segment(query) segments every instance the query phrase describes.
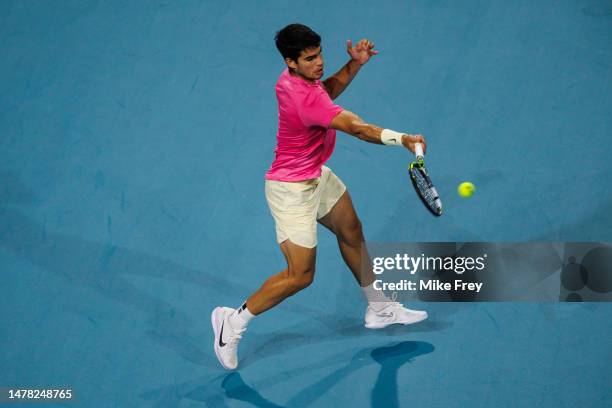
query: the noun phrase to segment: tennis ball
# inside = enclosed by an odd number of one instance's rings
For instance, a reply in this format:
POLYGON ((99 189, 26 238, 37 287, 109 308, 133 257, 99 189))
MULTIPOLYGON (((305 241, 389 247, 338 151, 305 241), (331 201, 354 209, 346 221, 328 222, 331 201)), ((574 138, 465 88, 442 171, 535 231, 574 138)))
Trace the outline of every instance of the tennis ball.
POLYGON ((475 190, 475 185, 470 182, 462 182, 458 187, 458 194, 463 197, 468 197, 472 196, 472 195, 475 190))

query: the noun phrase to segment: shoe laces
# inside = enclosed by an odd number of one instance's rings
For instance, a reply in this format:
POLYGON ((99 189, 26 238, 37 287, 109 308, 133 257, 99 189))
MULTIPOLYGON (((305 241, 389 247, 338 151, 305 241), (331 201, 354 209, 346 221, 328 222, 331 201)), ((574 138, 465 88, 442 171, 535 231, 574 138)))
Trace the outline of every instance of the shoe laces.
POLYGON ((237 345, 242 337, 242 332, 243 334, 244 330, 239 331, 235 331, 233 330, 231 335, 230 335, 228 340, 228 344, 233 347, 237 345))
POLYGON ((375 312, 380 315, 385 315, 395 310, 403 308, 405 306, 401 303, 397 301, 397 292, 393 292, 389 301, 380 302, 384 304, 384 306, 379 310, 375 312))
POLYGON ((402 303, 398 302, 397 301, 397 296, 398 298, 397 292, 393 292, 391 296, 391 302, 389 302, 389 306, 387 307, 395 309, 398 308, 403 308, 404 306, 402 303))

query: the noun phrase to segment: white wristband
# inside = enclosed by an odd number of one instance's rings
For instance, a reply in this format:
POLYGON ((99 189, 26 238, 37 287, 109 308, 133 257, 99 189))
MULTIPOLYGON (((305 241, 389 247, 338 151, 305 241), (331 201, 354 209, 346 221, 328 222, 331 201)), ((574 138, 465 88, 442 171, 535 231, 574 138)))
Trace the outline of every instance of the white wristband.
POLYGON ((381 133, 381 140, 383 144, 388 145, 393 145, 402 146, 402 139, 403 133, 401 133, 388 129, 383 129, 381 133))

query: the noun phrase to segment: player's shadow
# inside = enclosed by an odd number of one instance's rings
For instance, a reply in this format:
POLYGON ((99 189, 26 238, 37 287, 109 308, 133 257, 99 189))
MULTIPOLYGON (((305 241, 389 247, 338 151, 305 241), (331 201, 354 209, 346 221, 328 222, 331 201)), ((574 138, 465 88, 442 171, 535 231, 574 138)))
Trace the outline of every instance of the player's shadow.
POLYGON ((240 363, 242 369, 266 358, 278 354, 279 350, 284 351, 317 343, 328 342, 336 340, 343 341, 351 337, 373 336, 396 337, 402 337, 409 333, 424 333, 445 330, 452 326, 452 322, 429 320, 408 327, 401 325, 392 326, 382 330, 365 330, 361 319, 338 321, 338 327, 332 330, 327 329, 312 321, 298 323, 290 327, 282 329, 282 333, 270 333, 262 335, 251 333, 252 340, 255 344, 254 350, 249 352, 240 363))
POLYGON ((393 345, 376 348, 368 348, 361 350, 354 355, 350 362, 313 384, 303 389, 290 399, 286 405, 300 407, 307 406, 313 403, 351 373, 361 368, 375 363, 381 366, 371 396, 371 405, 375 407, 398 407, 398 394, 397 373, 400 367, 417 357, 434 352, 435 348, 431 343, 416 341, 404 341, 393 345))
POLYGON ((266 377, 258 375, 252 384, 246 384, 239 372, 216 376, 206 381, 200 379, 166 386, 148 391, 141 396, 146 400, 156 401, 155 407, 179 406, 182 400, 202 402, 207 406, 227 406, 227 399, 246 402, 259 407, 295 406, 299 407, 311 405, 342 380, 360 368, 377 364, 380 368, 371 393, 372 406, 377 407, 391 407, 398 406, 398 391, 397 374, 400 368, 417 357, 433 352, 435 348, 431 343, 416 341, 405 341, 375 348, 366 348, 355 352, 350 350, 333 354, 322 360, 308 363, 289 370, 282 370, 266 377), (311 371, 318 372, 325 368, 338 366, 339 363, 343 365, 315 383, 299 391, 285 404, 279 404, 269 400, 261 394, 263 390, 282 386, 283 383, 311 371))
POLYGON ((266 399, 257 391, 245 383, 238 372, 232 372, 223 379, 221 386, 225 391, 226 398, 247 402, 257 407, 266 408, 277 408, 282 407, 266 399))
POLYGON ((432 344, 425 342, 403 342, 392 346, 382 347, 375 349, 370 353, 373 360, 380 364, 381 368, 374 387, 371 394, 371 406, 376 407, 386 407, 388 408, 399 407, 399 400, 397 374, 401 366, 419 356, 433 352, 435 348, 432 344))
MULTIPOLYGON (((374 363, 380 365, 380 369, 371 393, 371 407, 399 407, 397 373, 401 367, 415 358, 433 352, 436 348, 430 343, 418 341, 405 341, 383 347, 362 349, 355 354, 348 363, 335 370, 315 383, 301 390, 287 401, 287 406, 301 407, 310 406, 336 385, 356 370, 374 363)), ((260 393, 245 383, 239 373, 231 373, 224 378, 221 385, 227 398, 248 402, 258 407, 277 407, 280 406, 262 397, 260 393)), ((305 367, 301 367, 295 371, 302 371, 305 367)))

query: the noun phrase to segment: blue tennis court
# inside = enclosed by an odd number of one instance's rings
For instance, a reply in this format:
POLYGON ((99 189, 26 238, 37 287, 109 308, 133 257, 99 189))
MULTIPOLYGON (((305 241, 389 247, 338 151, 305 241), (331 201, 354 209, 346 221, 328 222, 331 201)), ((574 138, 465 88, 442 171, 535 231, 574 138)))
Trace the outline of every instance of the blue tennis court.
POLYGON ((330 166, 347 185, 369 242, 479 241, 485 242, 612 242, 612 2, 607 0, 545 1, 410 1, 214 2, 70 1, 46 2, 6 0, 0 3, 0 340, 0 388, 72 388, 76 400, 32 406, 135 407, 327 407, 612 407, 612 309, 609 303, 420 303, 411 306, 428 310, 429 320, 413 326, 373 330, 363 328, 364 301, 329 232, 319 227, 316 280, 312 286, 252 322, 240 346, 241 366, 235 373, 223 370, 214 355, 210 311, 218 305, 236 307, 270 275, 286 267, 275 239, 274 224, 264 196, 264 175, 274 157, 277 111, 274 86, 285 65, 274 45, 274 33, 293 21, 307 24, 322 36, 327 75, 347 62, 346 39, 371 38, 379 51, 336 102, 370 122, 428 137, 427 165, 445 204, 445 214, 437 219, 426 212, 409 184, 407 151, 367 144, 340 132, 330 166), (478 189, 470 200, 457 196, 457 184, 471 180, 478 189))

